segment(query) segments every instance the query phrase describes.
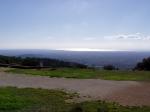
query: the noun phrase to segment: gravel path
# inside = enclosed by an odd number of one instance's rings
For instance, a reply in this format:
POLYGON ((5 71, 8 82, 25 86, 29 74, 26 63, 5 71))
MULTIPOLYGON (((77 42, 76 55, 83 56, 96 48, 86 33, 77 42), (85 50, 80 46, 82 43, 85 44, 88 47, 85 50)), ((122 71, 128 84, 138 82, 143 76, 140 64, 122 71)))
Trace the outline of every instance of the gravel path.
POLYGON ((10 86, 22 88, 30 87, 33 88, 54 89, 64 89, 68 91, 77 92, 80 94, 82 100, 94 99, 98 100, 106 100, 111 101, 118 102, 123 105, 146 105, 150 106, 150 83, 146 82, 126 81, 110 81, 98 79, 75 79, 55 78, 51 78, 43 76, 32 76, 26 75, 12 74, 8 73, 0 72, 0 86, 3 87, 10 86))

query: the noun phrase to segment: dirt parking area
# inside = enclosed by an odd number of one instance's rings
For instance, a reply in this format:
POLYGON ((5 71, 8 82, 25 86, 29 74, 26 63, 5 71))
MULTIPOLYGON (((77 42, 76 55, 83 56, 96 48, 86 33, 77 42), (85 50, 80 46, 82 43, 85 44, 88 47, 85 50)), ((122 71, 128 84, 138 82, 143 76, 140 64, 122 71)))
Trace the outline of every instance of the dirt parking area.
POLYGON ((67 91, 70 91, 79 93, 81 100, 106 100, 114 102, 117 102, 123 105, 128 105, 132 106, 139 105, 137 106, 145 105, 150 106, 150 82, 146 82, 128 81, 112 81, 97 79, 76 79, 56 78, 51 78, 44 76, 34 76, 14 74, 2 72, 0 72, 0 86, 3 87, 10 86, 22 88, 28 88, 26 87, 33 88, 53 89, 63 89, 67 91))

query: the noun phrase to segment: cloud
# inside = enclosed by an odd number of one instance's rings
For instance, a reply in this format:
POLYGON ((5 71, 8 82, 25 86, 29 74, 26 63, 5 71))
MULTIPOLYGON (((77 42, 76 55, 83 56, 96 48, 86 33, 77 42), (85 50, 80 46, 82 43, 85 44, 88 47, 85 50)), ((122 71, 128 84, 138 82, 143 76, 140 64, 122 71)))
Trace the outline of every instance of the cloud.
POLYGON ((140 33, 137 33, 133 34, 122 34, 110 36, 105 36, 104 39, 111 40, 150 40, 150 36, 147 36, 140 33))

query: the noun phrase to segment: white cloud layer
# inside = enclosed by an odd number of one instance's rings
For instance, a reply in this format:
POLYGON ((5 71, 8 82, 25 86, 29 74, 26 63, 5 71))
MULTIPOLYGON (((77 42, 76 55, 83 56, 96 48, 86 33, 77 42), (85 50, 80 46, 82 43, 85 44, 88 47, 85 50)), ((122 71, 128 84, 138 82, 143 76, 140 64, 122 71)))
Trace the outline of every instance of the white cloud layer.
POLYGON ((150 40, 150 36, 147 36, 140 33, 136 33, 134 34, 121 34, 110 36, 105 36, 104 39, 109 40, 144 40, 142 41, 146 40, 150 40))

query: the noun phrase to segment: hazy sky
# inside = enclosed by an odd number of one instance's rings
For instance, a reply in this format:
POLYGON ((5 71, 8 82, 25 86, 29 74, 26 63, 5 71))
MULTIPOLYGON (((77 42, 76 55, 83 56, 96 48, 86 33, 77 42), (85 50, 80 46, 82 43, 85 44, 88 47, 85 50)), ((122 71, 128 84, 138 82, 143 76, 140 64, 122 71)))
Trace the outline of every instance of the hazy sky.
POLYGON ((23 48, 26 49, 78 49, 91 49, 114 50, 150 50, 150 0, 0 0, 0 49, 6 48, 19 49, 23 48))

